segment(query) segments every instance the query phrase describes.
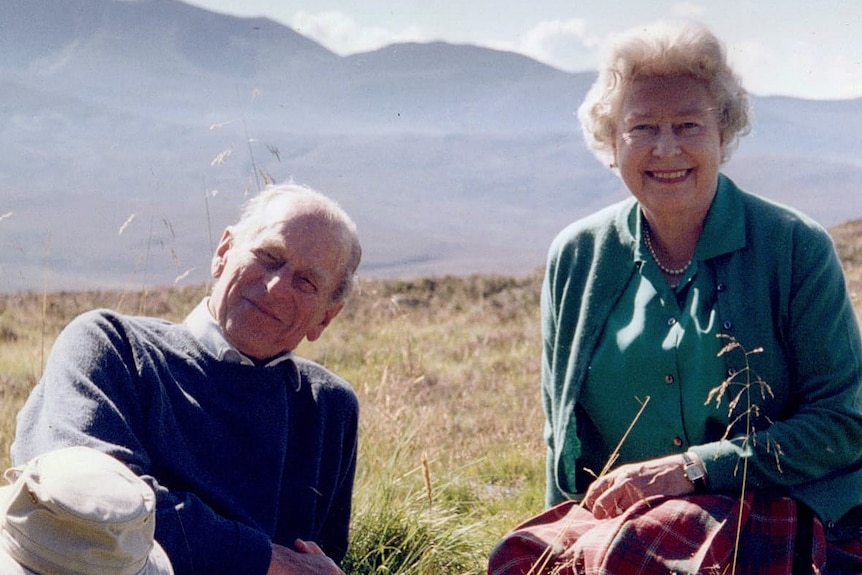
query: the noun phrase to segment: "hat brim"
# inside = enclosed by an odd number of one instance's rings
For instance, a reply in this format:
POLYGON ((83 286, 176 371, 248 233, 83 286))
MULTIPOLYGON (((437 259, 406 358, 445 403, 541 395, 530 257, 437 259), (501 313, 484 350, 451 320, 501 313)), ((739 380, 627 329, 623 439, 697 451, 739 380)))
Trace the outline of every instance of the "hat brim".
MULTIPOLYGON (((141 575, 175 575, 170 561, 164 549, 155 541, 151 551, 145 568, 141 575)), ((3 575, 5 575, 5 571, 0 570, 3 575)))
MULTIPOLYGON (((155 540, 142 575, 175 575, 170 561, 165 551, 155 540)), ((0 575, 40 575, 36 572, 29 570, 16 561, 9 553, 4 540, 7 536, 0 527, 0 575)), ((13 493, 13 485, 2 485, 0 489, 0 515, 5 515, 6 508, 13 493)))
MULTIPOLYGON (((9 555, 6 545, 5 540, 8 535, 4 533, 0 525, 0 574, 7 575, 38 575, 38 574, 25 568, 9 555)), ((0 515, 5 515, 6 509, 12 496, 13 489, 13 485, 4 485, 0 487, 0 515)))
POLYGON ((9 555, 4 545, 0 542, 0 572, 4 575, 38 575, 37 573, 22 566, 9 555))
POLYGON ((10 484, 4 484, 0 486, 0 515, 6 516, 5 515, 7 508, 10 503, 13 493, 14 486, 10 484))

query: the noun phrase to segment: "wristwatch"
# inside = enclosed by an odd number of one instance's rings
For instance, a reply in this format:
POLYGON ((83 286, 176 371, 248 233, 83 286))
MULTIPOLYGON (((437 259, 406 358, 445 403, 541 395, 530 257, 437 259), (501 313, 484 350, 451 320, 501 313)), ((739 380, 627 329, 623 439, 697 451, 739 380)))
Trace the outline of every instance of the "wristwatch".
POLYGON ((693 484, 695 493, 705 493, 707 489, 706 480, 706 471, 702 462, 698 459, 693 458, 688 452, 683 452, 682 456, 684 460, 684 474, 687 480, 693 484))

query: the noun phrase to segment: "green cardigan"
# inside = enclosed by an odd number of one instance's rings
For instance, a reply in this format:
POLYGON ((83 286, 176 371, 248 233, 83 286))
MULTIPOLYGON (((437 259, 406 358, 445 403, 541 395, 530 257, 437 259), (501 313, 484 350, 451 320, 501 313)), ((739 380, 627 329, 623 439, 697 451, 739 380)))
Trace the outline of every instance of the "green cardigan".
MULTIPOLYGON (((809 505, 825 521, 835 521, 853 506, 862 503, 862 347, 859 330, 837 254, 826 231, 807 216, 740 190, 722 174, 694 256, 700 266, 712 266, 716 281, 717 305, 723 333, 736 339, 747 351, 762 348, 762 353, 748 354, 750 373, 768 383, 775 397, 758 399, 761 426, 745 441, 744 434, 713 437, 709 443, 690 447, 705 461, 711 491, 737 493, 742 486, 741 457, 748 458, 747 485, 785 492, 809 505)), ((639 265, 634 255, 640 238, 640 216, 636 199, 630 198, 568 226, 555 238, 550 250, 541 303, 543 344, 542 387, 547 447, 547 502, 549 506, 584 492, 588 482, 577 469, 582 446, 577 418, 579 393, 607 317, 639 265)), ((745 368, 745 355, 739 350, 723 355, 729 375, 745 368)))

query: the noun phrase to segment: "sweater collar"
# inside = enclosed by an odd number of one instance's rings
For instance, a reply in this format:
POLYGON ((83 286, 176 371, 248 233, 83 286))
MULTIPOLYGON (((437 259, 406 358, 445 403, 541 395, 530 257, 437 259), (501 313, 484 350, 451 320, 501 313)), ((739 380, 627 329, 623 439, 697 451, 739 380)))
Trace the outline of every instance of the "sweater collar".
MULTIPOLYGON (((213 354, 218 360, 233 363, 238 363, 251 366, 259 366, 260 364, 239 351, 226 339, 222 330, 211 314, 207 305, 210 298, 206 297, 198 304, 186 318, 184 322, 194 336, 206 350, 213 354)), ((293 352, 287 352, 268 361, 263 367, 272 367, 285 361, 293 359, 293 352)))
POLYGON ((700 260, 706 260, 744 248, 746 243, 745 226, 746 213, 743 204, 741 192, 731 180, 722 174, 719 174, 718 187, 715 197, 705 220, 703 229, 695 253, 695 257, 700 260))
MULTIPOLYGON (((695 250, 694 259, 703 261, 744 248, 746 243, 745 224, 745 213, 740 189, 726 176, 719 174, 716 194, 704 220, 704 226, 695 250)), ((633 243, 635 259, 642 261, 648 257, 641 247, 642 221, 639 205, 635 200, 630 209, 621 213, 616 225, 625 241, 633 243)))

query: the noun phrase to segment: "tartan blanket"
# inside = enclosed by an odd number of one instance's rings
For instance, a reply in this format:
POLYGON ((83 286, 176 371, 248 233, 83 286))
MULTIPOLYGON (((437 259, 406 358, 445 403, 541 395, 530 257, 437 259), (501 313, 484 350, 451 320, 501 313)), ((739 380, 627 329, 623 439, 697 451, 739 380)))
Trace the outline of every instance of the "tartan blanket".
MULTIPOLYGON (((536 575, 540 574, 583 575, 724 575, 733 572, 739 575, 756 575, 825 574, 826 542, 823 526, 811 513, 800 513, 799 505, 791 498, 752 491, 744 498, 712 494, 692 495, 674 498, 656 497, 643 500, 615 518, 596 520, 591 512, 573 502, 562 503, 516 527, 495 546, 489 561, 488 575, 536 575)), ((847 558, 848 569, 840 573, 861 573, 859 558, 850 550, 847 558)))

